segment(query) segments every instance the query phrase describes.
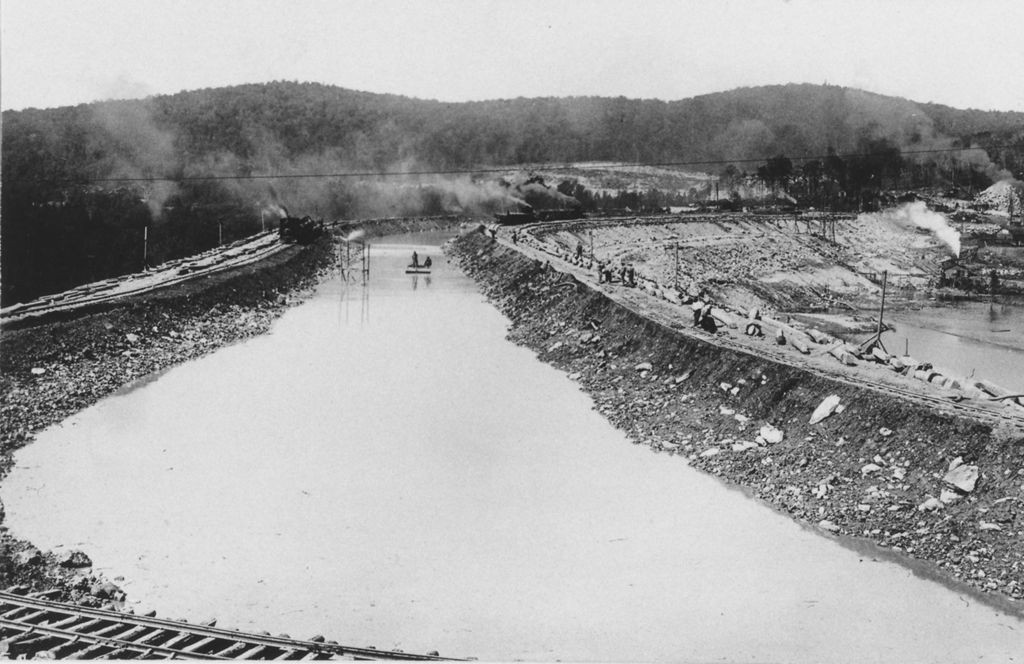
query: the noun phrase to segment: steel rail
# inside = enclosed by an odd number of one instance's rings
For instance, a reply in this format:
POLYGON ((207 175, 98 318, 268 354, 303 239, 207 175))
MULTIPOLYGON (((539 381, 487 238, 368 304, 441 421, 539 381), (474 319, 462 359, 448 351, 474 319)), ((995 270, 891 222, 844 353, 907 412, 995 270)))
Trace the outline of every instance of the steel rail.
POLYGON ((0 591, 0 632, 5 636, 2 642, 10 653, 38 648, 35 652, 64 649, 74 643, 81 644, 75 650, 100 646, 123 650, 122 656, 136 655, 210 659, 285 657, 319 659, 338 657, 416 661, 436 661, 452 659, 434 655, 425 655, 352 646, 264 634, 255 634, 217 627, 210 624, 196 624, 67 604, 51 600, 0 591), (25 610, 29 611, 18 618, 16 614, 25 610))

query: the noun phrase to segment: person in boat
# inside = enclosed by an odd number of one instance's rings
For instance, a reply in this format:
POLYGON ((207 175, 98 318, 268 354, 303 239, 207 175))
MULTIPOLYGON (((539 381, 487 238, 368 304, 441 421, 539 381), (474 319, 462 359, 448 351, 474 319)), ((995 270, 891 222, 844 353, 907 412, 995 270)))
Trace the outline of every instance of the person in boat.
POLYGON ((429 256, 425 258, 423 265, 423 267, 428 268, 432 267, 432 260, 429 256))
POLYGON ((418 254, 416 251, 413 251, 412 256, 412 260, 411 267, 415 268, 419 267, 419 263, 418 254))

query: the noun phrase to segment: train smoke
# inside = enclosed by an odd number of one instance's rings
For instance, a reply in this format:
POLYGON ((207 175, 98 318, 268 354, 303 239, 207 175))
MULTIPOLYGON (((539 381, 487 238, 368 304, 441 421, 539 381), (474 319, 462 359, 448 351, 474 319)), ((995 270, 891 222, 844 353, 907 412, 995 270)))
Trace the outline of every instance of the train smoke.
POLYGON ((919 201, 905 204, 893 210, 886 211, 883 216, 899 225, 916 227, 928 231, 948 248, 952 256, 958 258, 961 250, 960 233, 949 225, 944 215, 928 209, 925 203, 919 201))

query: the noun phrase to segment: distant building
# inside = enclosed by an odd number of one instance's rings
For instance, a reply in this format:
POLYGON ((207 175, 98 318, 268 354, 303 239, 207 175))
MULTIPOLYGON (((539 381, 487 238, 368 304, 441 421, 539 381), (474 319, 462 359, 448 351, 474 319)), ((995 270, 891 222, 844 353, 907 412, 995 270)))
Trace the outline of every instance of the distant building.
POLYGON ((1024 245, 1024 226, 1009 224, 1002 227, 994 236, 994 243, 1015 246, 1020 246, 1024 245))
POLYGON ((970 271, 955 258, 950 258, 943 261, 940 265, 940 281, 942 285, 958 285, 965 279, 970 278, 970 271))

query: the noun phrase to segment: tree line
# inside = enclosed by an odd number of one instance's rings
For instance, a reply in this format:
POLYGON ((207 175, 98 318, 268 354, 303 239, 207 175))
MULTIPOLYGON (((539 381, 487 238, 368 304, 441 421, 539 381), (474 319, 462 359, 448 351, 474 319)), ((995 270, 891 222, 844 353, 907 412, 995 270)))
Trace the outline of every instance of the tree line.
MULTIPOLYGON (((451 211, 451 190, 430 181, 326 179, 234 180, 197 178, 369 171, 448 170, 507 165, 603 161, 654 163, 714 162, 692 167, 721 175, 722 185, 752 177, 799 198, 856 206, 871 192, 895 182, 917 187, 969 182, 978 187, 1003 173, 1018 173, 1024 166, 1024 113, 964 111, 832 86, 789 85, 742 89, 676 101, 586 97, 499 100, 453 103, 360 92, 312 83, 278 82, 191 91, 139 100, 111 101, 52 109, 3 112, 1 201, 3 304, 142 268, 142 235, 149 232, 151 263, 210 248, 221 235, 228 241, 260 229, 270 206, 284 205, 295 212, 333 218, 451 211), (901 151, 975 146, 981 151, 901 157, 901 151)), ((711 195, 710 190, 593 193, 568 181, 565 185, 586 209, 642 208, 680 204, 711 195)))

